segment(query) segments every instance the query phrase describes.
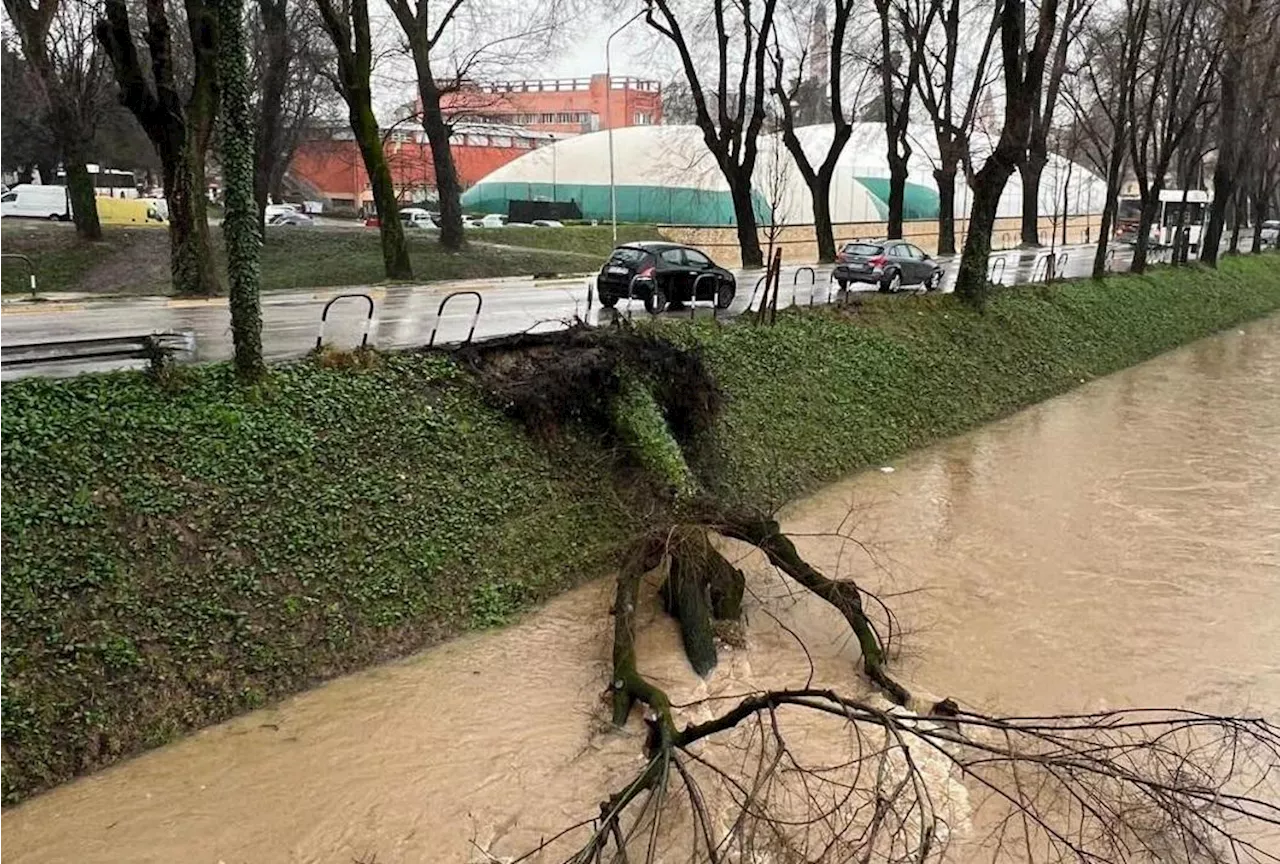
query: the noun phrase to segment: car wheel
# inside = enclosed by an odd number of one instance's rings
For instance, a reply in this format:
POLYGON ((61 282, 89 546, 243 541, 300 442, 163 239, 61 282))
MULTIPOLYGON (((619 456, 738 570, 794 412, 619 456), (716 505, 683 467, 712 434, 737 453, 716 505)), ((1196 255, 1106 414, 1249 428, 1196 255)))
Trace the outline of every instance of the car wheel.
POLYGON ((55 213, 52 213, 47 217, 48 221, 55 222, 62 221, 62 217, 55 213))
POLYGON ((619 298, 615 296, 601 293, 599 296, 599 301, 602 307, 607 308, 614 308, 619 298))
POLYGON ((838 279, 837 282, 839 290, 843 291, 847 290, 849 284, 849 280, 842 279, 838 279))
POLYGON ((722 310, 727 309, 730 307, 736 294, 736 285, 732 282, 718 282, 715 298, 715 308, 722 310))
POLYGON ((653 315, 657 315, 664 311, 668 303, 667 296, 661 285, 655 282, 652 289, 645 298, 644 303, 646 311, 653 315))
POLYGON ((901 289, 902 283, 900 273, 894 271, 887 284, 882 285, 882 290, 886 291, 889 293, 898 293, 901 289))
POLYGON ((939 289, 942 281, 943 274, 941 270, 934 270, 931 274, 925 285, 926 291, 935 291, 939 289))

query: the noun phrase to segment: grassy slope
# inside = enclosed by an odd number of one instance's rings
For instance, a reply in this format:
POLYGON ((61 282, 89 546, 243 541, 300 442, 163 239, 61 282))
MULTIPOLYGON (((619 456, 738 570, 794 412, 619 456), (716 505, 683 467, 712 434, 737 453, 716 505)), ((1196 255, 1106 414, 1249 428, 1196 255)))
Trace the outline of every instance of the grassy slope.
MULTIPOLYGON (((160 228, 107 227, 102 244, 81 243, 69 226, 29 222, 3 225, 3 251, 28 255, 36 264, 40 291, 86 291, 107 293, 170 294, 167 232, 160 228)), ((538 273, 581 273, 595 270, 612 245, 609 227, 573 226, 560 229, 524 228, 478 231, 468 235, 479 241, 461 253, 446 253, 426 232, 411 232, 408 238, 417 281, 523 275, 538 273)), ((267 232, 262 257, 262 287, 267 290, 379 283, 384 279, 378 231, 371 229, 347 228, 272 229, 267 232)), ((27 291, 26 268, 5 263, 2 282, 4 293, 27 291)), ((620 240, 653 238, 657 230, 647 226, 619 226, 620 240)), ((220 231, 214 227, 215 256, 222 258, 220 231)))
MULTIPOLYGON (((263 390, 240 390, 222 365, 189 370, 168 390, 132 374, 15 382, 5 387, 3 441, 4 796, 7 802, 334 674, 412 649, 463 628, 500 623, 508 614, 602 570, 603 555, 624 535, 625 520, 589 442, 565 442, 570 451, 549 455, 481 402, 470 381, 441 356, 388 357, 373 371, 339 371, 307 361, 276 368, 263 390)), ((730 400, 699 463, 729 496, 772 503, 867 464, 976 424, 1206 333, 1280 307, 1280 258, 1226 261, 1218 274, 1192 270, 1000 293, 981 316, 946 298, 877 298, 851 319, 838 313, 784 314, 775 327, 662 324, 674 338, 701 343, 730 400)))

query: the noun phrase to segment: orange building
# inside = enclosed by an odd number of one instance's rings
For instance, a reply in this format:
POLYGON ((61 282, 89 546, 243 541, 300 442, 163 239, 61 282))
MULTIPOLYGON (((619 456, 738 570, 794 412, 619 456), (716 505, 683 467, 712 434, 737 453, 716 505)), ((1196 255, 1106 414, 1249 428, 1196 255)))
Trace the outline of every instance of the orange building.
MULTIPOLYGON (((288 170, 288 179, 303 198, 325 202, 326 210, 373 212, 373 195, 358 147, 350 128, 342 126, 316 129, 298 147, 288 170)), ((457 124, 450 144, 464 190, 496 169, 534 148, 552 142, 556 136, 535 130, 491 124, 457 124)), ((434 166, 425 133, 420 129, 395 129, 384 134, 384 148, 399 200, 405 204, 435 200, 434 166)))
POLYGON ((469 84, 442 96, 442 107, 449 118, 476 123, 494 123, 565 135, 632 126, 661 124, 662 118, 661 88, 657 81, 628 77, 613 77, 598 74, 582 78, 507 81, 469 84))

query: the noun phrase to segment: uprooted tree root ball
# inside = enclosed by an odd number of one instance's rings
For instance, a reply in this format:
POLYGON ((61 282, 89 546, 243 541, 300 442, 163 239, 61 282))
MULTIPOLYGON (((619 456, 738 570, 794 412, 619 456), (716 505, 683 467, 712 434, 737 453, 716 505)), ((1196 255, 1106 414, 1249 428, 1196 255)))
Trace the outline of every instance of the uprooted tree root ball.
POLYGON ((740 615, 744 577, 715 547, 708 535, 716 533, 755 545, 779 569, 839 610, 858 639, 867 676, 893 701, 906 705, 910 694, 884 671, 885 651, 854 582, 831 580, 803 559, 772 518, 755 512, 730 512, 705 492, 707 485, 694 473, 685 455, 714 420, 723 398, 699 352, 678 346, 649 330, 620 325, 610 328, 572 328, 564 332, 522 336, 464 349, 459 355, 498 404, 539 436, 553 435, 565 423, 580 423, 612 443, 655 484, 662 499, 654 501, 646 532, 622 557, 616 604, 614 721, 624 723, 631 704, 638 699, 670 723, 666 696, 635 672, 631 618, 641 577, 660 562, 667 561, 667 574, 660 591, 665 609, 678 620, 688 661, 700 676, 708 675, 717 663, 713 620, 735 620, 740 615))

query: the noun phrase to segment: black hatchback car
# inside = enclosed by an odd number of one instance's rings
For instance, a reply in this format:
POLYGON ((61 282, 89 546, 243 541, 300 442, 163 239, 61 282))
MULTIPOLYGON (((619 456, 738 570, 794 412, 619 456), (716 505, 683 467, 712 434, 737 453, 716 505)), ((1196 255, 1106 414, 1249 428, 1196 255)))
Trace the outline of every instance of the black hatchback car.
POLYGON ((714 301, 717 308, 724 309, 730 306, 736 293, 736 280, 729 271, 715 264, 703 253, 695 248, 667 242, 637 242, 621 245, 614 249, 597 276, 597 290, 601 305, 610 309, 621 299, 631 297, 643 299, 646 310, 656 316, 670 304, 706 300, 714 301))
POLYGON ((896 292, 906 285, 921 285, 927 290, 935 290, 940 287, 943 277, 943 268, 927 254, 912 244, 901 240, 853 241, 844 245, 838 254, 833 276, 842 290, 852 283, 876 284, 882 292, 896 292))

